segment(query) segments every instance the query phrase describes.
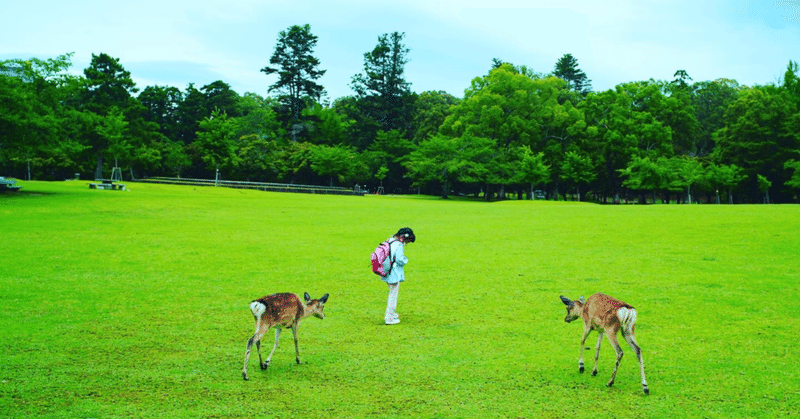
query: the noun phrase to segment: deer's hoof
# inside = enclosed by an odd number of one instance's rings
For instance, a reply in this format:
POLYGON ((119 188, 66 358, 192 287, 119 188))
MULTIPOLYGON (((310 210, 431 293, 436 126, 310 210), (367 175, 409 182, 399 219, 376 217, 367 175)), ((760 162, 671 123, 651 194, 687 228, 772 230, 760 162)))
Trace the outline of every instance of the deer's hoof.
POLYGON ((611 382, 607 383, 607 387, 612 387, 614 383, 613 381, 609 381, 611 382))
POLYGON ((643 389, 645 395, 649 395, 649 388, 645 386, 643 389))
POLYGON ((243 378, 245 381, 249 380, 248 376, 246 372, 243 372, 243 378))
POLYGON ((261 369, 262 370, 266 370, 268 367, 270 362, 268 361, 260 365, 261 369))
POLYGON ((584 366, 582 365, 580 366, 579 367, 579 371, 580 373, 584 373, 584 366))
POLYGON ((301 360, 298 358, 297 357, 296 362, 298 365, 301 364, 301 360))
POLYGON ((597 370, 593 370, 592 372, 592 376, 596 376, 598 372, 597 370))

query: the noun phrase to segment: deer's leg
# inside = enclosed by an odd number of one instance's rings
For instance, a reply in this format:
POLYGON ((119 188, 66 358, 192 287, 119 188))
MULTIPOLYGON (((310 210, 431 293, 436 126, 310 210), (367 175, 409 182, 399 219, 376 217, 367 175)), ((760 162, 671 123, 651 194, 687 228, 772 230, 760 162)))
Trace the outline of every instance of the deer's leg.
POLYGON ((593 371, 592 372, 592 376, 596 376, 598 372, 598 367, 597 369, 598 363, 600 350, 603 337, 604 333, 602 332, 598 332, 598 339, 596 349, 596 353, 593 371))
POLYGON ((640 367, 641 379, 641 383, 645 394, 649 394, 649 389, 646 382, 643 361, 641 350, 636 341, 634 334, 623 334, 625 339, 637 355, 640 367))
POLYGON ((260 341, 266 331, 264 328, 265 325, 261 324, 258 320, 256 323, 256 330, 253 335, 248 341, 245 356, 243 370, 242 372, 244 380, 248 380, 247 367, 252 346, 255 342, 259 355, 259 363, 260 361, 260 341))
POLYGON ((582 337, 581 344, 580 356, 579 361, 579 372, 582 373, 584 372, 584 367, 583 354, 585 346, 585 342, 587 338, 591 331, 591 329, 587 324, 584 329, 584 333, 582 337))
POLYGON ((299 357, 299 351, 298 342, 297 331, 299 324, 298 322, 294 322, 292 326, 292 330, 293 334, 294 342, 296 353, 296 360, 297 364, 301 364, 301 361, 299 357))
POLYGON ((281 329, 278 325, 275 329, 275 340, 274 345, 265 363, 262 365, 262 369, 266 369, 270 365, 271 359, 275 351, 279 345, 279 340, 281 329))
POLYGON ((607 384, 609 387, 613 385, 615 381, 615 377, 617 373, 621 360, 623 356, 623 352, 618 342, 617 337, 617 330, 605 330, 608 338, 616 352, 617 357, 614 369, 611 376, 610 380, 607 384))

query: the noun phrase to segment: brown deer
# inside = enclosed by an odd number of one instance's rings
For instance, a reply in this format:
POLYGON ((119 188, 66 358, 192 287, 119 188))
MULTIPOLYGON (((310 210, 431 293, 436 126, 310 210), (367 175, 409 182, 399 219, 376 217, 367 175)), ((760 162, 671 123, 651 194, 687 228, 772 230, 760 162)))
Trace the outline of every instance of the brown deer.
POLYGON ((595 361, 592 375, 597 376, 597 365, 603 336, 605 333, 617 353, 616 364, 607 386, 613 386, 623 352, 617 340, 617 332, 621 331, 622 335, 637 355, 641 373, 641 382, 645 395, 650 393, 646 382, 642 354, 634 335, 634 331, 637 314, 635 308, 610 296, 599 293, 591 296, 586 301, 582 295, 576 302, 560 295, 561 300, 566 306, 567 314, 564 320, 568 323, 580 317, 583 318, 584 326, 579 363, 580 374, 584 372, 583 352, 585 348, 585 341, 592 330, 598 331, 598 337, 595 361))
POLYGON ((304 304, 296 294, 290 293, 278 293, 259 298, 251 302, 250 309, 255 319, 255 332, 248 342, 244 362, 244 367, 242 372, 244 380, 248 380, 247 367, 252 345, 255 343, 258 352, 260 369, 266 370, 270 363, 271 358, 279 344, 280 333, 282 328, 291 328, 293 333, 296 355, 296 363, 300 364, 297 334, 298 325, 302 319, 311 316, 324 319, 324 307, 329 295, 325 294, 319 299, 312 299, 308 293, 304 293, 304 304), (262 362, 260 347, 261 338, 273 325, 275 329, 275 342, 273 348, 265 362, 262 362))

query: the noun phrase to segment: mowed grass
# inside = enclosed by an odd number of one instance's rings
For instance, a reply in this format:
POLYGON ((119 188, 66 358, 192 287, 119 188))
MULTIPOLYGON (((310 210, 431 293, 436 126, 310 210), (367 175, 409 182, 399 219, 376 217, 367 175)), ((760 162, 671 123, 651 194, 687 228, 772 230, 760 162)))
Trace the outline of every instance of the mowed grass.
MULTIPOLYGON (((18 195, 0 195, 0 416, 5 417, 483 417, 767 417, 796 415, 800 408, 800 359, 795 343, 800 326, 798 281, 800 277, 800 207, 703 205, 606 206, 559 202, 477 202, 421 197, 356 197, 273 193, 205 187, 129 184, 129 192, 89 190, 85 182, 20 182, 25 187, 18 195), (586 343, 587 373, 579 374, 577 363, 582 325, 565 323, 561 293, 574 299, 601 291, 628 302, 638 309, 637 337, 643 352, 651 395, 642 394, 636 357, 627 345, 614 388, 605 387, 614 365, 614 349, 604 340, 597 377, 590 376, 596 333, 586 343), (325 320, 305 319, 299 329, 301 365, 295 365, 291 333, 285 333, 268 371, 261 371, 254 351, 249 367, 250 381, 242 381, 241 372, 246 342, 254 330, 248 304, 254 298, 277 292, 309 293, 315 298, 330 292, 325 320), (369 255, 377 244, 405 225, 413 228, 419 240, 405 249, 410 260, 397 307, 403 322, 395 327, 382 325, 387 288, 369 269, 369 255)), ((267 356, 275 335, 270 330, 261 346, 267 356)))

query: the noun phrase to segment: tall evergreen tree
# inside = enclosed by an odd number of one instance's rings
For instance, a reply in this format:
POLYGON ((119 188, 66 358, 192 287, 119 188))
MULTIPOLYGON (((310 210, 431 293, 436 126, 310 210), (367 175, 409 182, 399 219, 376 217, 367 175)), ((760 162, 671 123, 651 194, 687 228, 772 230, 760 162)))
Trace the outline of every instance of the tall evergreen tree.
POLYGON ((585 72, 579 69, 578 64, 578 60, 570 54, 568 53, 562 56, 556 63, 553 71, 553 75, 566 81, 571 89, 581 93, 585 96, 587 94, 591 91, 591 80, 586 76, 585 72))
POLYGON ((351 87, 356 92, 356 96, 365 108, 365 113, 380 124, 381 130, 388 131, 395 129, 404 130, 409 128, 410 117, 414 100, 414 96, 410 89, 410 83, 405 80, 404 74, 405 64, 409 62, 407 55, 410 51, 402 42, 405 34, 398 32, 379 36, 377 46, 371 51, 364 54, 364 71, 352 77, 351 87))
POLYGON ((270 65, 259 70, 267 75, 278 74, 278 81, 270 86, 269 92, 279 91, 279 99, 289 110, 292 119, 299 120, 307 99, 319 101, 324 92, 324 88, 316 82, 327 71, 318 69, 320 62, 313 54, 313 50, 316 45, 318 37, 311 34, 310 25, 306 24, 302 26, 294 25, 284 31, 280 32, 275 50, 270 60, 270 65))

